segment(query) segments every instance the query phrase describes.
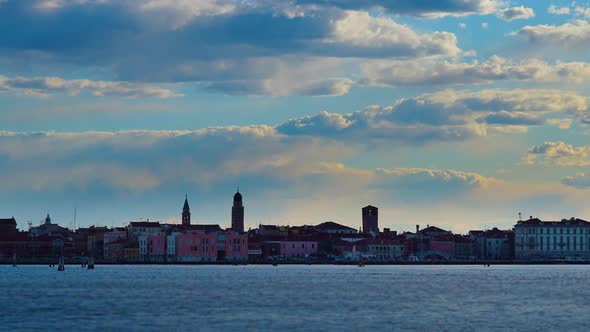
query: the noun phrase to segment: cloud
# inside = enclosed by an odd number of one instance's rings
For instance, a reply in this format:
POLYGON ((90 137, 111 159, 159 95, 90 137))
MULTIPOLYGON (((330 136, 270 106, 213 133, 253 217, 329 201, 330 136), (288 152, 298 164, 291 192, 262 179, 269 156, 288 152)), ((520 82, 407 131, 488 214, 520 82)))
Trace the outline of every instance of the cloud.
POLYGON ((23 77, 19 76, 10 78, 0 75, 0 92, 4 91, 21 94, 26 96, 43 97, 54 92, 64 92, 70 95, 76 95, 82 91, 88 91, 97 96, 141 97, 168 98, 183 96, 171 90, 159 87, 152 84, 146 84, 126 82, 111 81, 73 80, 67 80, 57 77, 23 77))
POLYGON ((460 62, 438 61, 429 59, 402 61, 374 61, 365 63, 362 67, 362 78, 359 83, 374 86, 414 86, 481 84, 490 83, 498 81, 531 81, 579 83, 590 79, 590 63, 584 62, 560 62, 550 63, 536 59, 530 59, 517 62, 511 62, 507 59, 494 55, 484 62, 474 61, 470 63, 460 62))
POLYGON ((339 7, 344 9, 365 10, 378 8, 394 14, 411 15, 421 17, 427 17, 432 18, 448 16, 460 16, 472 14, 489 14, 501 7, 501 2, 493 0, 473 0, 469 1, 459 0, 441 0, 437 1, 423 0, 394 0, 390 1, 370 0, 298 0, 297 2, 303 4, 310 4, 339 7))
POLYGON ((340 48, 346 49, 348 54, 370 54, 371 50, 377 51, 380 58, 384 52, 396 56, 422 56, 436 54, 442 54, 453 55, 458 54, 460 50, 457 46, 457 40, 454 34, 446 32, 438 32, 420 35, 407 26, 399 24, 389 18, 383 17, 374 17, 365 12, 348 11, 343 17, 334 23, 332 35, 324 41, 329 45, 340 45, 340 48))
POLYGON ((215 92, 232 95, 255 95, 278 96, 340 96, 348 93, 353 83, 352 80, 345 78, 340 78, 336 79, 331 79, 316 81, 296 81, 286 87, 282 82, 271 79, 258 81, 235 81, 215 82, 206 84, 206 89, 210 91, 215 92))
POLYGON ((536 126, 541 125, 545 123, 545 121, 533 115, 521 112, 513 112, 501 111, 497 113, 490 114, 479 119, 479 121, 485 123, 495 125, 502 125, 525 126, 536 126))
POLYGON ((521 38, 532 44, 551 47, 556 46, 581 47, 587 45, 590 40, 590 23, 583 20, 575 20, 575 21, 561 25, 546 25, 526 26, 511 34, 521 38))
POLYGON ((528 7, 522 6, 514 7, 504 9, 497 12, 496 15, 499 18, 505 21, 511 21, 519 19, 527 19, 531 18, 535 16, 533 9, 528 7))
POLYGON ((150 192, 178 188, 185 185, 194 186, 203 190, 227 183, 249 183, 251 191, 275 190, 288 187, 289 191, 307 196, 317 191, 331 191, 335 188, 354 190, 376 190, 384 194, 405 196, 424 190, 430 193, 424 197, 445 199, 487 186, 491 180, 478 174, 449 170, 406 168, 384 169, 360 169, 347 167, 340 162, 357 154, 354 148, 334 141, 305 137, 289 137, 267 126, 209 128, 195 131, 138 131, 66 133, 46 132, 24 133, 0 132, 0 164, 6 171, 0 177, 5 189, 15 192, 40 192, 47 193, 68 191, 90 193, 102 190, 117 194, 150 192), (38 166, 43 163, 43 172, 38 172, 38 166))
POLYGON ((375 143, 384 142, 395 145, 416 145, 449 141, 463 141, 486 136, 489 129, 499 132, 513 131, 524 132, 530 126, 551 124, 563 127, 562 121, 554 121, 556 116, 579 120, 588 109, 588 99, 575 93, 556 90, 516 90, 484 90, 475 92, 455 91, 446 91, 398 100, 394 105, 388 107, 372 106, 360 111, 348 114, 324 112, 313 115, 288 120, 276 127, 277 131, 285 135, 323 137, 350 142, 368 142, 375 143))
POLYGON ((582 172, 578 173, 576 173, 576 175, 567 177, 562 180, 562 184, 579 189, 589 189, 590 187, 590 175, 588 175, 582 172))
POLYGON ((570 13, 570 8, 568 7, 557 7, 554 5, 550 5, 548 9, 548 13, 556 15, 569 15, 570 13))
POLYGON ((576 148, 570 144, 562 142, 546 142, 541 145, 533 146, 529 148, 526 160, 528 164, 534 164, 549 165, 567 167, 585 167, 590 166, 590 146, 581 146, 576 148))
POLYGON ((394 191, 398 190, 400 194, 406 195, 405 199, 419 199, 421 200, 436 197, 443 200, 445 195, 449 194, 453 196, 471 191, 485 188, 496 180, 492 178, 488 178, 476 173, 463 172, 454 170, 439 170, 416 168, 403 168, 399 169, 376 169, 376 179, 372 187, 384 190, 394 191), (402 190, 391 188, 405 188, 402 190))
POLYGON ((369 58, 410 58, 442 55, 451 57, 460 53, 455 35, 446 31, 419 32, 386 16, 370 15, 366 12, 339 9, 335 6, 322 6, 292 2, 214 0, 196 1, 141 0, 109 1, 51 0, 31 2, 11 0, 5 3, 0 14, 0 29, 20 32, 0 39, 4 62, 15 68, 34 62, 41 68, 55 68, 66 64, 75 67, 92 65, 120 81, 146 83, 179 82, 194 82, 209 90, 229 94, 245 94, 278 96, 297 95, 342 95, 350 88, 350 68, 340 66, 344 63, 369 58), (296 73, 304 67, 317 69, 289 77, 287 73, 296 73))
POLYGON ((583 7, 577 6, 574 9, 576 14, 582 16, 586 18, 590 18, 590 8, 583 7))

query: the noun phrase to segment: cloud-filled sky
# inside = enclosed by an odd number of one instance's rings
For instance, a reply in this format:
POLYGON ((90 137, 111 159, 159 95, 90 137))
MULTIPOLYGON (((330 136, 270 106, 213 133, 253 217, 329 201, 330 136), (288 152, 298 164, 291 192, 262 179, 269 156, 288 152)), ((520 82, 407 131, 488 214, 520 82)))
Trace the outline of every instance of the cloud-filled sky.
POLYGON ((368 203, 380 207, 380 226, 409 231, 417 224, 435 224, 458 232, 513 225, 519 212, 547 219, 577 217, 590 219, 590 54, 590 6, 583 1, 439 0, 0 0, 0 217, 16 216, 20 229, 39 222, 48 213, 63 226, 71 226, 76 208, 78 225, 122 225, 139 218, 178 223, 184 196, 188 193, 194 222, 230 224, 232 195, 239 184, 246 208, 246 228, 263 223, 298 225, 334 220, 357 228, 361 223, 360 209, 368 203))

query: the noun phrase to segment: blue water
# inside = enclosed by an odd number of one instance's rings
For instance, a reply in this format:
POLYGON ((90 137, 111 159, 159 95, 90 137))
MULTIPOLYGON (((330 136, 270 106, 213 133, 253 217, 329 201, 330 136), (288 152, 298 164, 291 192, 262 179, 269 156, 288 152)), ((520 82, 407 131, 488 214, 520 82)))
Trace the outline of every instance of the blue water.
POLYGON ((69 265, 64 273, 45 266, 0 266, 0 330, 12 331, 17 330, 35 331, 78 330, 147 331, 153 330, 210 331, 274 330, 323 331, 354 330, 358 331, 381 330, 463 331, 476 330, 517 330, 521 331, 562 330, 589 331, 588 314, 590 299, 590 266, 385 266, 368 266, 361 268, 354 266, 98 266, 92 271, 69 265))

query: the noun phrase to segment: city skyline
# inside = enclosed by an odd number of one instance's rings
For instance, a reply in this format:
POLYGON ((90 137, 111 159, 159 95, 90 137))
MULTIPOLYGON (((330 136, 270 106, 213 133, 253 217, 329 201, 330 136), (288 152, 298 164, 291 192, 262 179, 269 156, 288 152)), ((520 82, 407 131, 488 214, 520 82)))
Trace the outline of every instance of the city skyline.
POLYGON ((590 218, 590 144, 590 87, 590 57, 585 50, 590 46, 590 6, 562 0, 519 1, 511 0, 390 1, 302 0, 271 2, 265 0, 133 1, 89 0, 0 0, 0 122, 0 217, 14 216, 23 230, 31 220, 36 226, 49 212, 56 222, 69 226, 76 209, 78 225, 123 225, 134 219, 181 223, 178 203, 187 193, 194 223, 216 223, 229 227, 232 223, 231 194, 238 184, 245 197, 244 229, 263 223, 290 225, 316 224, 329 220, 357 228, 362 227, 361 208, 370 204, 379 208, 380 225, 397 230, 412 230, 415 224, 436 224, 455 231, 512 226, 519 213, 558 220, 564 217, 590 218))

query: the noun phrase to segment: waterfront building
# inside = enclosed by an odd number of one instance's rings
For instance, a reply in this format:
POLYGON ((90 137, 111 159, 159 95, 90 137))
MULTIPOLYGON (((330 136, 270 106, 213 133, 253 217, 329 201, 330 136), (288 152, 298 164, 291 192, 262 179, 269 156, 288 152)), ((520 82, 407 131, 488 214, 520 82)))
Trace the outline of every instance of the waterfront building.
POLYGON ((239 193, 239 187, 233 198, 233 202, 231 220, 231 228, 234 232, 243 233, 244 231, 244 209, 242 197, 243 196, 239 193))
POLYGON ((147 238, 147 260, 151 262, 164 262, 166 253, 167 253, 166 249, 166 245, 167 239, 165 235, 152 235, 147 238))
POLYGON ((51 218, 48 213, 43 224, 32 228, 28 231, 31 236, 41 236, 46 235, 50 237, 59 237, 64 238, 68 236, 69 232, 67 228, 62 227, 57 224, 53 223, 51 218))
POLYGON ((127 262, 136 262, 140 260, 140 256, 139 249, 137 246, 126 246, 124 250, 124 260, 127 262))
POLYGON ((280 241, 280 255, 284 258, 304 258, 317 255, 318 250, 318 241, 307 241, 289 240, 286 241, 280 241))
POLYGON ((314 229, 321 234, 356 234, 358 233, 357 229, 342 225, 332 221, 327 221, 318 225, 314 226, 314 229))
POLYGON ((453 256, 455 260, 474 260, 476 257, 473 252, 473 242, 469 236, 460 235, 456 233, 453 237, 454 248, 454 252, 453 256))
POLYGON ((15 233, 17 232, 17 225, 16 221, 14 217, 10 218, 4 219, 0 219, 0 234, 4 234, 15 233))
POLYGON ((147 221, 131 222, 127 228, 128 232, 128 237, 133 239, 137 239, 141 236, 147 237, 154 235, 162 235, 162 225, 158 222, 151 222, 147 221))
POLYGON ((189 196, 185 195, 185 201, 183 206, 182 219, 182 225, 187 226, 191 224, 191 218, 190 207, 188 201, 188 197, 189 196))
POLYGON ((578 218, 564 219, 560 221, 543 221, 537 218, 530 217, 528 220, 520 221, 514 226, 515 248, 515 258, 521 260, 542 260, 565 259, 567 260, 590 259, 590 222, 578 218))
POLYGON ((117 239, 119 240, 110 241, 105 247, 105 258, 119 260, 124 258, 125 256, 125 252, 127 241, 126 239, 117 239))
POLYGON ((490 260, 510 260, 514 258, 514 231, 504 231, 497 228, 492 228, 494 229, 484 232, 484 242, 483 259, 490 260))
POLYGON ((232 231, 210 232, 210 233, 200 230, 191 230, 175 236, 176 261, 181 262, 212 262, 224 260, 237 260, 242 261, 248 259, 248 238, 247 234, 240 234, 232 231))
POLYGON ((273 225, 267 225, 259 224, 258 228, 254 230, 254 233, 261 236, 276 237, 284 237, 288 235, 288 227, 273 225))
POLYGON ((362 229, 363 233, 379 233, 378 222, 378 208, 370 205, 362 208, 362 229))
POLYGON ((105 258, 110 257, 111 257, 110 253, 109 252, 109 244, 116 241, 123 240, 127 240, 127 229, 123 227, 118 227, 104 233, 103 236, 103 254, 105 258))
POLYGON ((402 259, 404 251, 403 249, 403 245, 400 241, 389 239, 375 239, 372 238, 368 239, 364 239, 360 244, 360 249, 364 257, 370 260, 380 262, 387 262, 396 261, 402 259))
POLYGON ((166 252, 167 258, 165 259, 169 262, 175 262, 176 260, 176 237, 182 233, 174 231, 170 234, 166 235, 166 252))

